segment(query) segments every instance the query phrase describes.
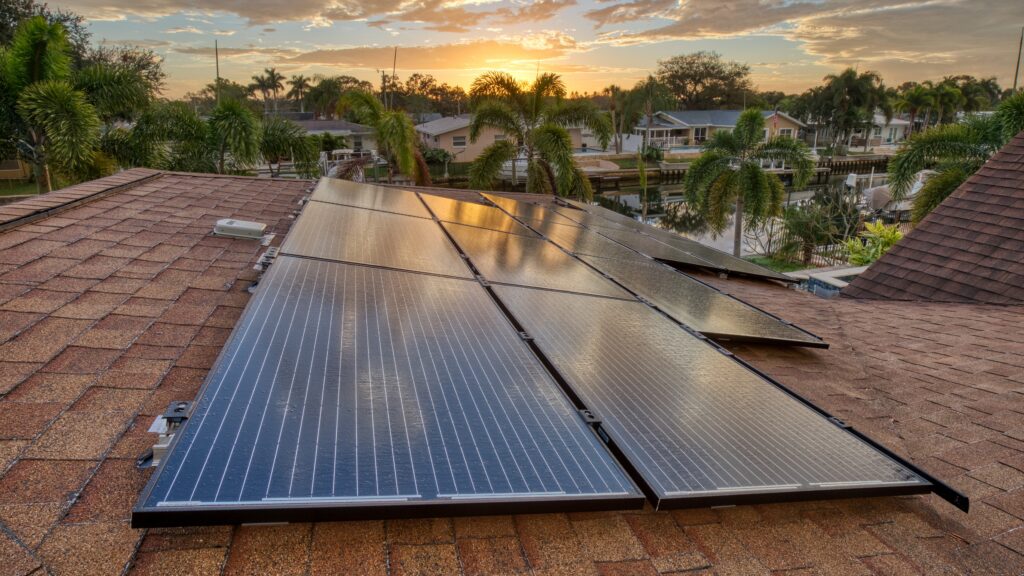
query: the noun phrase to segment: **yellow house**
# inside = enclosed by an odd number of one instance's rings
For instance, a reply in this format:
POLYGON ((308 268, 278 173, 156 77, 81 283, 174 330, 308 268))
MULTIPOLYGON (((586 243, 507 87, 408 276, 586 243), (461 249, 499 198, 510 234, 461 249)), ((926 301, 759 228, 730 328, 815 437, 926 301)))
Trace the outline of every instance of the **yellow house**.
MULTIPOLYGON (((733 130, 742 110, 687 110, 683 111, 660 111, 654 114, 651 125, 647 126, 646 118, 642 118, 634 129, 633 134, 642 137, 646 132, 652 145, 663 149, 690 146, 699 146, 715 132, 721 130, 733 130)), ((765 122, 764 138, 785 135, 797 138, 800 130, 806 127, 803 123, 781 112, 773 111, 763 111, 765 122)))
MULTIPOLYGON (((469 134, 469 127, 472 116, 467 114, 453 117, 445 117, 418 125, 415 128, 421 141, 427 148, 444 149, 452 155, 455 162, 470 162, 474 160, 489 146, 498 141, 506 140, 507 136, 504 132, 491 127, 484 127, 475 142, 471 141, 469 134)), ((585 139, 582 130, 578 128, 569 128, 568 132, 574 149, 583 149, 585 139)))

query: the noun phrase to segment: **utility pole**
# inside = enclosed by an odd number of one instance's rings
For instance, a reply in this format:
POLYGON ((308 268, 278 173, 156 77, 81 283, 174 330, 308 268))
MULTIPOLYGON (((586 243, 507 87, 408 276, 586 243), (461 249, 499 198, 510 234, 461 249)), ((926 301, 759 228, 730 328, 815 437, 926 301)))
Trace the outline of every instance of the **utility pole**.
POLYGON ((1013 92, 1015 93, 1017 92, 1019 75, 1021 62, 1021 53, 1024 48, 1024 26, 1022 26, 1021 33, 1021 38, 1019 43, 1018 56, 1016 64, 1014 77, 1013 92))
POLYGON ((219 51, 218 42, 215 38, 215 67, 216 71, 215 90, 215 104, 219 105, 219 96, 221 84, 220 82, 219 67, 219 51))
MULTIPOLYGON (((398 48, 397 46, 394 48, 393 65, 391 81, 396 82, 395 75, 396 77, 397 53, 398 48)), ((394 95, 394 89, 391 92, 391 109, 394 105, 393 101, 394 95)))

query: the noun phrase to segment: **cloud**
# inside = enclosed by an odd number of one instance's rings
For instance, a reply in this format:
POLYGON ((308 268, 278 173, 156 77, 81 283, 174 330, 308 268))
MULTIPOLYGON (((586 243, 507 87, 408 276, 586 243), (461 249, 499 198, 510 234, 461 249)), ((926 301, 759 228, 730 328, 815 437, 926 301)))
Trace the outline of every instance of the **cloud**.
POLYGON ((184 33, 197 34, 201 34, 203 33, 200 29, 190 26, 185 27, 175 27, 164 30, 165 33, 170 34, 184 33))

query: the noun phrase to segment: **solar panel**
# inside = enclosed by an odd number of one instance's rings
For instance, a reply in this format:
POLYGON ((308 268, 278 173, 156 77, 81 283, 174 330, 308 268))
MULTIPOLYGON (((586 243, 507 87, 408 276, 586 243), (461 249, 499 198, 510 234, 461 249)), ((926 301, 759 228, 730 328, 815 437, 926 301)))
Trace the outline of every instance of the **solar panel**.
POLYGON ((658 240, 677 249, 684 251, 695 257, 708 262, 718 268, 733 273, 768 278, 793 283, 795 279, 745 260, 704 245, 698 242, 681 236, 672 232, 651 227, 650 234, 658 240))
POLYGON ((313 192, 311 199, 317 201, 397 213, 425 218, 430 218, 430 214, 414 192, 388 187, 331 178, 321 178, 313 192))
POLYGON ((444 223, 445 227, 482 276, 490 282, 514 284, 621 298, 633 298, 630 294, 552 244, 541 238, 532 238, 454 224, 444 223))
POLYGON ((636 226, 624 225, 580 209, 564 207, 554 207, 553 209, 558 213, 572 220, 577 223, 590 227, 620 229, 636 229, 636 226))
POLYGON ((659 507, 686 506, 828 496, 929 492, 930 482, 815 411, 718 350, 690 334, 642 303, 507 286, 494 286, 494 290, 588 409, 601 421, 601 427, 643 479, 659 507))
POLYGON ((472 273, 436 223, 431 220, 385 212, 318 202, 308 202, 281 248, 281 253, 468 278, 472 278, 472 273))
POLYGON ((643 500, 635 486, 481 286, 477 282, 301 258, 279 257, 266 275, 212 371, 195 407, 133 513, 133 526, 142 527, 203 523, 298 521, 439 514, 640 507, 643 500))
POLYGON ((531 236, 537 235, 509 216, 503 211, 493 206, 469 202, 460 201, 434 195, 422 194, 421 197, 438 219, 445 222, 450 222, 509 233, 531 236))
POLYGON ((569 225, 577 225, 576 222, 561 215, 554 211, 535 204, 515 200, 507 197, 490 194, 483 194, 484 197, 509 213, 531 224, 538 223, 555 223, 569 225))
POLYGON ((595 232, 581 227, 547 223, 534 225, 534 229, 541 233, 553 242, 568 251, 578 255, 587 255, 611 258, 621 258, 630 259, 643 257, 632 250, 595 232))
POLYGON ((741 340, 799 345, 814 347, 828 347, 822 340, 683 274, 664 264, 638 256, 630 259, 614 259, 580 256, 584 260, 685 325, 707 336, 722 340, 741 340))
POLYGON ((721 270, 720 267, 687 252, 673 247, 650 236, 636 231, 603 228, 595 230, 601 234, 624 245, 650 257, 690 266, 702 267, 714 270, 721 270))

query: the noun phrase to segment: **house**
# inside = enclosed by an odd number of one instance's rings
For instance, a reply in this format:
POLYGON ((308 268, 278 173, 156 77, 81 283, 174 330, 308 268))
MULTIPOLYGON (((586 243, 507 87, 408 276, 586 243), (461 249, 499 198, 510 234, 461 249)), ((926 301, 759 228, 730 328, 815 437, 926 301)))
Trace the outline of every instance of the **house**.
POLYGON ((344 120, 324 119, 297 120, 296 123, 309 134, 316 135, 327 133, 336 137, 344 137, 348 148, 356 152, 376 150, 375 136, 372 128, 364 125, 344 120))
MULTIPOLYGON (((874 114, 872 125, 867 143, 868 147, 885 146, 895 145, 903 141, 909 133, 910 121, 895 117, 887 121, 883 114, 874 114)), ((852 147, 865 146, 864 128, 854 131, 851 143, 852 147)))
MULTIPOLYGON (((455 162, 472 162, 489 146, 496 142, 507 139, 507 135, 498 129, 488 126, 484 127, 475 142, 470 140, 469 129, 472 118, 471 113, 457 116, 440 118, 432 121, 420 124, 415 127, 421 142, 428 148, 443 149, 452 154, 455 162)), ((568 129, 573 149, 580 151, 599 149, 600 144, 589 130, 579 127, 573 127, 568 129)))
MULTIPOLYGON (((655 113, 650 126, 647 125, 647 117, 642 118, 633 129, 633 134, 641 139, 646 135, 651 145, 663 148, 698 146, 717 131, 734 129, 742 110, 684 110, 682 111, 660 111, 655 113)), ((780 135, 797 137, 804 124, 782 112, 776 111, 763 111, 765 121, 764 138, 780 135)))
POLYGON ((31 177, 31 168, 28 164, 17 158, 0 159, 0 181, 24 181, 31 177))
POLYGON ((1024 306, 1024 133, 1020 133, 926 217, 890 250, 848 285, 843 293, 848 296, 870 299, 943 301, 1024 306))
MULTIPOLYGON (((212 236, 211 228, 220 217, 265 222, 279 247, 313 183, 308 181, 176 173, 134 169, 0 208, 0 548, 6 572, 17 574, 295 573, 300 574, 654 574, 663 573, 1002 574, 1024 573, 1024 447, 1019 439, 1024 405, 1018 392, 1024 368, 1021 306, 844 298, 825 300, 769 282, 697 273, 699 279, 818 334, 833 347, 792 351, 756 344, 725 343, 729 352, 841 418, 838 425, 851 425, 971 495, 972 513, 962 513, 935 497, 921 495, 678 509, 497 515, 133 530, 127 520, 152 471, 135 465, 158 436, 147 430, 172 400, 194 399, 250 300, 250 288, 260 277, 253 267, 267 249, 259 241, 212 236)), ((484 198, 474 192, 427 189, 425 193, 482 203, 484 198)), ((516 196, 552 208, 551 196, 516 196)), ((515 441, 514 428, 496 441, 515 441)), ((407 305, 400 301, 389 310, 395 314, 407 305)), ((410 329, 396 319, 394 329, 410 329)))

